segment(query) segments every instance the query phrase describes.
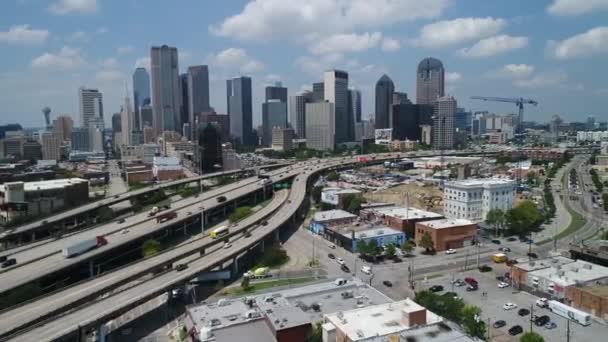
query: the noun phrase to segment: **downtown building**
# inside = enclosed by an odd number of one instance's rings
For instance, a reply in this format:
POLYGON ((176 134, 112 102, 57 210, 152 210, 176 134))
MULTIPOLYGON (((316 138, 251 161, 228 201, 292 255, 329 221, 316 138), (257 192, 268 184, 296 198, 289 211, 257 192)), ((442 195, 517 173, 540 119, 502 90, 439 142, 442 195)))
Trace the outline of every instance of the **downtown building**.
POLYGON ((274 86, 268 86, 265 90, 265 103, 262 104, 262 144, 265 146, 272 146, 272 132, 274 128, 287 128, 288 111, 287 104, 287 88, 283 87, 281 83, 277 82, 274 86))
POLYGON ((336 118, 334 108, 334 104, 326 101, 327 102, 320 102, 306 103, 306 147, 310 149, 319 150, 328 150, 333 151, 336 144, 335 136, 336 128, 336 118))
POLYGON ((305 91, 289 98, 289 122, 295 133, 298 138, 302 139, 306 139, 306 103, 313 102, 313 93, 309 91, 305 91))
POLYGON ((209 73, 207 65, 197 65, 188 67, 187 76, 187 83, 188 115, 188 123, 190 123, 191 132, 188 133, 188 137, 193 141, 196 134, 195 135, 197 117, 199 113, 208 112, 211 110, 209 96, 209 73))
POLYGON ((392 107, 394 88, 394 83, 387 75, 383 75, 377 82, 375 88, 375 129, 387 129, 393 127, 392 120, 392 107))
POLYGON ((417 71, 416 92, 416 103, 419 104, 433 105, 437 99, 445 95, 445 87, 444 83, 445 73, 442 62, 434 58, 425 58, 419 63, 417 71))
POLYGON ((433 132, 433 147, 436 149, 451 149, 454 145, 454 118, 457 108, 457 104, 456 99, 451 96, 445 96, 437 99, 434 103, 433 132))
POLYGON ((258 144, 254 141, 252 117, 252 83, 250 77, 242 76, 227 81, 227 105, 230 124, 230 132, 231 138, 237 143, 248 146, 254 146, 258 144))
POLYGON ((142 130, 144 126, 141 113, 141 109, 146 105, 150 105, 151 101, 150 92, 150 78, 149 74, 145 68, 139 67, 134 72, 132 77, 133 85, 133 99, 134 125, 133 129, 138 131, 142 130))
POLYGON ((81 127, 88 128, 95 125, 99 125, 100 121, 103 125, 103 94, 97 89, 83 87, 79 87, 79 107, 80 111, 81 127))
POLYGON ((335 117, 333 126, 335 134, 334 137, 335 144, 340 144, 354 141, 355 136, 354 127, 354 119, 350 109, 349 111, 348 92, 348 73, 340 70, 332 70, 324 72, 324 100, 333 104, 334 108, 333 112, 335 117), (335 125, 336 121, 340 125, 335 125))
POLYGON ((150 52, 151 64, 152 94, 153 124, 157 135, 159 135, 164 131, 174 131, 181 132, 182 123, 180 113, 182 106, 182 94, 180 90, 179 68, 178 61, 178 53, 177 48, 164 45, 160 47, 152 47, 150 52))

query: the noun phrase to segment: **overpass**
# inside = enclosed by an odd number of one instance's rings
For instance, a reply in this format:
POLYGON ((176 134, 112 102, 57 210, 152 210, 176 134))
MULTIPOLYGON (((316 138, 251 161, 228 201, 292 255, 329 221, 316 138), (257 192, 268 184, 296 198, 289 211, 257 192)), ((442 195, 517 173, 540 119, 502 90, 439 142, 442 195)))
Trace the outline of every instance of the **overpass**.
MULTIPOLYGON (((247 172, 256 170, 257 168, 244 169, 221 172, 217 172, 189 178, 182 179, 150 186, 140 189, 119 194, 112 197, 93 202, 62 212, 58 214, 35 221, 18 227, 6 229, 0 236, 0 242, 11 241, 19 241, 25 236, 31 237, 32 241, 36 240, 36 232, 43 230, 51 226, 61 226, 65 228, 66 224, 73 223, 78 217, 100 208, 113 205, 145 194, 163 189, 175 187, 208 179, 247 172)), ((272 164, 270 165, 260 166, 260 168, 278 168, 289 164, 272 164)))

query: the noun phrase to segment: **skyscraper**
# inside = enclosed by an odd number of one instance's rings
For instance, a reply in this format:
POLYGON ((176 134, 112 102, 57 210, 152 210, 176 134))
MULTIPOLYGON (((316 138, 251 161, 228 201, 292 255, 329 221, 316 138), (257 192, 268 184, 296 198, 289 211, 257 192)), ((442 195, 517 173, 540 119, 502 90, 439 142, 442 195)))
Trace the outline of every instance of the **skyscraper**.
POLYGON ((74 123, 71 117, 66 115, 61 115, 56 118, 53 122, 53 130, 59 138, 61 142, 69 141, 71 139, 71 135, 74 125, 74 123))
POLYGON ((165 130, 181 132, 181 125, 180 114, 182 95, 180 91, 178 59, 178 52, 176 48, 164 45, 160 47, 152 47, 150 53, 151 63, 153 114, 154 118, 153 123, 157 136, 165 130))
POLYGON ((351 110, 352 115, 354 119, 354 123, 358 123, 361 122, 362 111, 361 102, 361 91, 359 90, 353 89, 349 89, 348 92, 349 107, 351 110))
POLYGON ((103 97, 101 92, 97 89, 81 87, 79 89, 79 101, 81 124, 82 127, 90 127, 90 121, 92 120, 99 119, 103 120, 103 97))
POLYGON ((312 101, 315 102, 322 102, 324 99, 324 83, 322 82, 316 82, 318 83, 313 83, 312 92, 312 101))
POLYGON ((200 124, 198 135, 198 147, 197 145, 199 160, 199 167, 202 172, 208 172, 215 171, 221 167, 222 163, 222 151, 221 140, 218 127, 211 123, 200 124))
POLYGON ((267 86, 265 89, 265 101, 269 103, 269 100, 278 100, 281 102, 287 103, 288 92, 286 87, 283 87, 281 82, 276 82, 274 86, 267 86))
POLYGON ((194 122, 195 116, 201 113, 210 111, 209 88, 209 82, 208 65, 197 65, 195 66, 190 66, 187 73, 188 77, 188 98, 189 102, 188 106, 189 114, 189 119, 192 129, 196 129, 194 122))
POLYGON ((145 104, 149 104, 151 100, 150 97, 150 77, 146 69, 141 67, 136 69, 133 75, 133 85, 134 129, 139 130, 143 129, 141 117, 141 109, 145 104))
POLYGON ((416 94, 416 104, 432 104, 439 98, 444 96, 444 68, 442 62, 434 58, 425 58, 419 63, 417 71, 416 94))
POLYGON ((321 150, 334 150, 336 142, 335 140, 336 122, 337 122, 334 113, 334 104, 330 102, 314 102, 305 104, 306 108, 306 147, 310 149, 321 150))
POLYGON ((422 134, 421 125, 432 125, 433 106, 429 105, 422 105, 407 103, 404 104, 393 104, 392 109, 392 115, 393 117, 391 121, 393 125, 392 137, 396 140, 401 140, 422 141, 422 134))
POLYGON ((71 139, 71 151, 91 151, 90 143, 89 130, 90 129, 82 127, 83 128, 74 128, 72 132, 71 139))
POLYGON ((227 92, 228 112, 230 123, 230 133, 233 139, 244 145, 255 145, 252 132, 253 128, 252 123, 252 87, 251 78, 244 76, 227 80, 227 92))
MULTIPOLYGON (((179 133, 182 134, 183 130, 184 124, 190 122, 189 117, 189 104, 190 102, 188 93, 189 89, 188 78, 189 78, 187 73, 183 73, 185 74, 180 74, 180 89, 181 95, 180 116, 180 120, 179 133)), ((191 132, 189 132, 187 137, 189 138, 191 132)))
POLYGON ((335 140, 336 144, 354 141, 354 121, 351 115, 349 117, 348 102, 348 73, 340 70, 329 70, 324 73, 324 99, 334 104, 335 122, 340 123, 335 126, 335 140))
POLYGON ((123 105, 120 118, 121 124, 121 137, 122 139, 121 144, 126 146, 133 145, 137 145, 132 142, 132 135, 134 130, 135 124, 134 116, 131 107, 130 100, 128 96, 126 96, 123 105))
POLYGON ((42 147, 42 158, 45 160, 60 160, 60 152, 61 144, 59 136, 56 133, 47 131, 42 133, 40 137, 40 143, 42 147))
POLYGON ((306 103, 312 102, 313 93, 309 91, 306 91, 299 94, 290 97, 289 110, 289 122, 298 137, 298 138, 302 139, 306 138, 306 122, 305 117, 306 103))
POLYGON ((393 81, 385 74, 377 81, 375 88, 375 125, 376 129, 392 128, 391 120, 392 104, 393 101, 394 85, 393 81))
POLYGON ((392 98, 392 103, 393 105, 398 104, 411 104, 411 102, 408 98, 408 97, 407 93, 401 92, 394 92, 392 98))
POLYGON ((434 104, 433 131, 433 147, 437 149, 451 149, 454 145, 454 115, 457 109, 457 104, 456 99, 451 96, 445 96, 437 99, 434 104))
POLYGON ((282 102, 278 99, 269 99, 268 101, 262 104, 262 141, 264 146, 270 146, 272 142, 272 132, 274 128, 287 128, 287 102, 282 102))

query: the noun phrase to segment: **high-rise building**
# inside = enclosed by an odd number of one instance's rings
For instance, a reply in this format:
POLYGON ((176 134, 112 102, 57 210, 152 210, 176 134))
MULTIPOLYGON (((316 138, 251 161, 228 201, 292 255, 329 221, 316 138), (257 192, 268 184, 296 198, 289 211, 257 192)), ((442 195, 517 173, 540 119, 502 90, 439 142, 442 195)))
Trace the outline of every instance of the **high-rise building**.
POLYGON ((334 104, 330 102, 314 102, 312 103, 306 103, 306 113, 305 117, 306 121, 306 145, 308 149, 323 150, 334 150, 336 142, 335 140, 336 120, 334 109, 334 104))
POLYGON ((199 167, 202 172, 209 172, 216 171, 222 167, 222 150, 221 139, 218 128, 213 124, 207 123, 199 125, 198 142, 198 153, 199 167))
POLYGON ((103 98, 102 94, 98 89, 94 89, 90 88, 80 87, 79 90, 79 101, 81 124, 82 127, 90 127, 90 121, 96 119, 101 119, 103 122, 103 98))
POLYGON ((134 145, 132 141, 132 134, 134 130, 135 126, 135 122, 133 113, 131 107, 130 100, 127 95, 124 100, 124 102, 121 113, 121 131, 122 145, 128 146, 130 145, 134 145))
POLYGON ((71 147, 72 151, 81 151, 86 152, 91 151, 90 144, 89 129, 83 127, 81 128, 74 128, 72 132, 71 139, 71 147))
POLYGON ((269 99, 268 101, 262 104, 262 144, 269 147, 272 143, 272 132, 274 128, 287 128, 287 102, 282 102, 278 99, 269 99))
POLYGON ((183 131, 184 124, 190 122, 189 117, 190 110, 189 109, 189 104, 190 102, 188 92, 189 91, 188 78, 189 78, 187 73, 185 73, 180 75, 180 90, 181 94, 180 117, 180 126, 175 128, 177 132, 182 133, 183 131))
MULTIPOLYGON (((210 111, 199 113, 195 118, 195 122, 198 118, 198 125, 205 125, 209 123, 213 124, 219 131, 220 137, 222 142, 226 142, 230 140, 230 120, 229 115, 223 114, 219 114, 214 111, 210 111)), ((193 139, 197 140, 199 138, 195 137, 193 139)))
POLYGON ((294 130, 297 137, 301 139, 306 138, 306 122, 305 117, 306 103, 313 102, 313 93, 309 91, 305 91, 301 93, 290 97, 289 110, 289 122, 291 126, 294 130))
POLYGON ((416 104, 428 104, 432 105, 437 99, 444 96, 444 68, 442 62, 437 59, 428 57, 424 59, 419 63, 417 71, 416 94, 416 104))
POLYGON ((312 102, 320 102, 324 101, 325 97, 324 84, 323 82, 316 82, 318 83, 313 83, 312 90, 312 102))
POLYGON ((52 132, 42 132, 40 137, 42 148, 42 158, 45 160, 60 160, 60 150, 61 146, 60 137, 56 133, 52 132))
POLYGON ((408 97, 407 93, 401 92, 394 92, 392 98, 392 103, 393 105, 398 104, 411 104, 411 102, 408 98, 408 97))
POLYGON ((276 82, 274 86, 267 86, 265 89, 265 101, 269 103, 269 100, 278 100, 281 102, 287 103, 288 92, 286 87, 283 87, 281 82, 276 82))
POLYGON ((594 116, 590 115, 589 117, 588 115, 586 122, 586 126, 587 130, 592 130, 596 129, 596 120, 594 116))
POLYGON ((150 95, 150 78, 149 74, 145 68, 140 67, 135 70, 133 74, 133 96, 134 118, 134 129, 139 130, 143 128, 141 117, 141 109, 145 104, 149 104, 151 100, 150 95))
POLYGON ((284 128, 274 127, 272 130, 272 142, 271 147, 273 150, 284 151, 288 151, 293 148, 293 144, 294 130, 291 128, 284 128))
POLYGON ((154 127, 153 122, 154 122, 153 109, 151 105, 150 104, 146 104, 140 108, 140 121, 142 126, 142 130, 146 127, 154 127))
POLYGON ((23 150, 22 156, 22 159, 27 160, 33 161, 42 159, 42 146, 39 142, 32 140, 31 140, 23 142, 22 148, 23 150))
POLYGON ((114 133, 121 132, 122 128, 121 115, 121 113, 114 113, 112 116, 112 121, 111 119, 112 127, 112 132, 114 133))
POLYGON ((178 53, 177 48, 164 45, 160 47, 152 47, 150 55, 151 59, 152 101, 153 113, 154 117, 153 124, 157 135, 160 135, 163 131, 168 130, 181 132, 181 122, 180 114, 182 95, 180 92, 178 53))
POLYGON ((252 87, 251 78, 244 76, 227 80, 228 113, 230 122, 230 133, 232 138, 236 141, 244 145, 255 146, 256 144, 253 138, 252 107, 252 87))
POLYGON ((348 73, 340 70, 329 70, 324 73, 324 99, 334 104, 334 109, 335 121, 340 124, 335 126, 335 143, 337 144, 354 141, 354 121, 351 115, 349 117, 348 102, 348 73))
POLYGON ((394 85, 393 81, 385 74, 377 81, 375 88, 375 121, 376 129, 392 128, 391 119, 392 103, 393 101, 394 85))
POLYGON ((195 124, 195 116, 199 113, 210 111, 209 88, 209 74, 207 65, 197 65, 188 67, 188 73, 187 71, 188 78, 187 82, 188 86, 188 98, 189 102, 188 106, 189 114, 189 122, 193 130, 196 129, 195 124))
POLYGON ((432 125, 433 106, 429 105, 419 105, 409 103, 411 104, 394 104, 392 107, 392 115, 393 129, 392 133, 393 139, 403 141, 403 140, 420 141, 422 140, 422 136, 421 125, 432 125))
POLYGON ((354 123, 357 123, 361 122, 362 117, 361 90, 353 89, 348 89, 348 99, 349 107, 353 117, 354 123))
POLYGON ((69 116, 65 115, 61 115, 56 118, 53 122, 53 132, 55 132, 59 138, 61 142, 69 141, 71 139, 71 135, 74 125, 73 119, 69 116))
POLYGON ((457 109, 457 103, 455 98, 451 96, 445 96, 437 99, 434 104, 433 131, 433 146, 437 149, 451 149, 454 145, 454 115, 457 109))
POLYGON ((471 130, 472 122, 472 112, 466 111, 462 108, 458 108, 454 116, 454 126, 455 130, 469 134, 470 134, 471 130))
MULTIPOLYGON (((103 129, 101 129, 97 127, 90 127, 89 129, 90 147, 93 152, 103 152, 104 150, 103 129)), ((123 135, 127 133, 123 132, 122 132, 123 135)))

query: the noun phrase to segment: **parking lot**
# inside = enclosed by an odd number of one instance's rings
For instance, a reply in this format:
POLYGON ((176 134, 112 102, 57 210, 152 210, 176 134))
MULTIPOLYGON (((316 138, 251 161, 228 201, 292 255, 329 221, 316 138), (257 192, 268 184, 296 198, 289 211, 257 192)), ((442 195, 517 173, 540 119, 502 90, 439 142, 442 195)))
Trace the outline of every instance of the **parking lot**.
MULTIPOLYGON (((553 329, 548 329, 531 324, 534 331, 542 335, 546 341, 566 341, 567 322, 565 318, 552 313, 548 310, 532 305, 540 298, 524 292, 520 292, 509 287, 501 289, 497 287, 498 282, 495 278, 497 273, 493 272, 481 273, 476 271, 455 274, 455 278, 473 277, 479 282, 479 290, 470 292, 466 291, 466 286, 454 287, 454 291, 468 304, 479 306, 482 310, 482 320, 490 323, 490 332, 493 341, 518 341, 522 334, 514 336, 509 335, 508 330, 515 325, 520 325, 525 332, 530 330, 530 319, 532 313, 538 316, 548 315, 557 326, 553 329), (506 326, 496 329, 491 327, 498 320, 506 321, 506 326), (510 302, 516 304, 517 308, 509 310, 504 310, 503 305, 510 302), (523 307, 533 312, 524 316, 519 316, 518 312, 523 307), (487 295, 483 296, 484 291, 487 295)), ((586 327, 574 322, 570 322, 571 338, 580 341, 599 341, 607 339, 600 337, 608 331, 606 325, 593 321, 591 325, 586 327)), ((425 288, 435 285, 444 285, 443 293, 447 291, 452 291, 451 274, 446 274, 440 278, 430 279, 421 285, 425 288)))

